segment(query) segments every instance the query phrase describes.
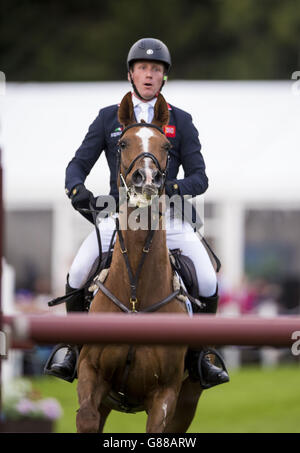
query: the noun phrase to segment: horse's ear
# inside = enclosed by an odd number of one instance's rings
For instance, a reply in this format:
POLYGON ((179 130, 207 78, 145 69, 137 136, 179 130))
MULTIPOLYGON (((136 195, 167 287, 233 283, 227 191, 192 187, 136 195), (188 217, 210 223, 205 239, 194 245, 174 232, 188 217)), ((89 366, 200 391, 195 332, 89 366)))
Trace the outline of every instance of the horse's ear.
POLYGON ((163 96, 159 93, 154 109, 154 117, 152 121, 152 123, 160 127, 161 128, 169 123, 169 111, 168 106, 163 96))
POLYGON ((131 92, 128 92, 123 98, 119 107, 118 112, 118 119, 120 123, 124 128, 131 124, 135 123, 136 121, 134 115, 134 111, 131 92))

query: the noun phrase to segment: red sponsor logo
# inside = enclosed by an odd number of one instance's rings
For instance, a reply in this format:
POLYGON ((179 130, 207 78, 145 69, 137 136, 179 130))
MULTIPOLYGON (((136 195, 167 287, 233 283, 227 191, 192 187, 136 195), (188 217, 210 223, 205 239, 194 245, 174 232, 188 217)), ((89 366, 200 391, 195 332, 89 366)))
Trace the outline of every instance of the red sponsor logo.
POLYGON ((167 125, 166 127, 165 125, 163 129, 165 134, 167 137, 175 137, 176 135, 176 127, 171 125, 167 125))

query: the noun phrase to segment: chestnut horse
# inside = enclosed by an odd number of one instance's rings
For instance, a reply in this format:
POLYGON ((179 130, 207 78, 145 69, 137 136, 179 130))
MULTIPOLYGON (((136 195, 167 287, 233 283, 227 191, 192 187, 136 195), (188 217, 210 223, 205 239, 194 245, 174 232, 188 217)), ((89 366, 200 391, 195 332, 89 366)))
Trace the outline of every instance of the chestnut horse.
MULTIPOLYGON (((128 412, 146 411, 147 417, 146 433, 178 432, 186 432, 193 418, 202 389, 198 382, 193 382, 184 375, 184 364, 187 346, 173 346, 83 345, 78 362, 78 391, 79 406, 76 423, 78 432, 102 432, 107 417, 112 409, 128 412)), ((92 301, 89 317, 98 312, 143 311, 153 311, 151 307, 162 313, 187 313, 185 305, 177 299, 173 286, 173 275, 166 243, 166 232, 162 225, 162 214, 158 215, 158 228, 150 230, 130 229, 127 224, 133 208, 122 209, 121 204, 117 225, 119 227, 108 276, 92 301), (138 281, 132 279, 138 275, 138 281)), ((118 184, 126 188, 129 200, 136 200, 149 205, 152 195, 159 195, 163 193, 169 155, 170 144, 161 128, 169 122, 168 106, 160 93, 154 111, 154 118, 151 124, 135 122, 131 93, 127 93, 120 105, 118 112, 119 121, 124 128, 119 144, 119 175, 118 184)), ((135 322, 139 322, 138 312, 135 316, 135 322)), ((145 207, 149 213, 151 206, 145 207)))

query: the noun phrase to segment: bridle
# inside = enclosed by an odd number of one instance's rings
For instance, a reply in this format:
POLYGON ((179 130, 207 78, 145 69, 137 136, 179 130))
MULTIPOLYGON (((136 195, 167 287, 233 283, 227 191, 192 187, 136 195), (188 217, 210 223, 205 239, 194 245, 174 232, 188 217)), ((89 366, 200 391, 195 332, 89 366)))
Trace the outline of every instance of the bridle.
POLYGON ((127 169, 122 162, 122 147, 121 149, 122 142, 122 138, 127 131, 132 128, 137 127, 145 127, 152 128, 158 130, 161 134, 165 135, 163 130, 158 126, 154 124, 150 123, 134 123, 125 127, 122 133, 118 142, 117 155, 117 173, 120 177, 120 185, 126 189, 127 197, 129 191, 128 187, 126 183, 126 179, 128 175, 131 171, 135 164, 139 159, 148 157, 153 161, 163 181, 159 191, 159 195, 161 195, 164 189, 167 176, 168 172, 170 157, 168 150, 167 152, 167 160, 166 165, 163 170, 158 160, 155 155, 149 152, 142 152, 132 160, 127 169), (126 170, 124 175, 122 174, 121 165, 126 170))

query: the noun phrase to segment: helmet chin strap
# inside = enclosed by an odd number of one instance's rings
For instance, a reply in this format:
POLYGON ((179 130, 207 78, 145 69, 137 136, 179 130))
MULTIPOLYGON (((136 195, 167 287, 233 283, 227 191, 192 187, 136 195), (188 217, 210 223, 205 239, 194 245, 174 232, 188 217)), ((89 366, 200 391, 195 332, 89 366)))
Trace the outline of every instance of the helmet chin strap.
POLYGON ((166 75, 163 77, 163 81, 161 86, 159 90, 151 99, 147 99, 142 96, 141 95, 138 91, 135 84, 134 83, 131 73, 129 72, 130 77, 130 81, 132 85, 133 89, 135 93, 138 97, 139 98, 144 101, 148 102, 158 96, 158 95, 162 89, 164 85, 166 80, 167 80, 167 76, 166 75))

